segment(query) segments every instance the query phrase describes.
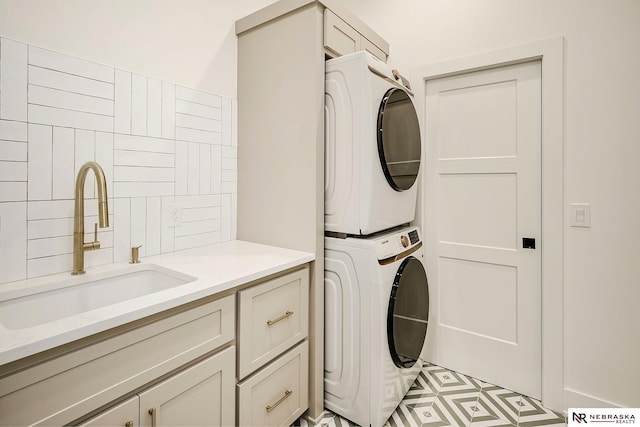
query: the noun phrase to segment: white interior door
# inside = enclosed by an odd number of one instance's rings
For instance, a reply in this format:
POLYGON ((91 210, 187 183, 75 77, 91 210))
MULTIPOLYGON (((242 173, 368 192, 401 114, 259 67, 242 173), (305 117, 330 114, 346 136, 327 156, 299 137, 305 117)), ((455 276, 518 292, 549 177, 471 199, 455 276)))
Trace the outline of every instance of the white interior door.
POLYGON ((426 81, 425 103, 427 158, 426 213, 428 272, 431 285, 433 314, 426 349, 426 359, 440 365, 532 397, 541 398, 541 64, 535 61, 426 81))

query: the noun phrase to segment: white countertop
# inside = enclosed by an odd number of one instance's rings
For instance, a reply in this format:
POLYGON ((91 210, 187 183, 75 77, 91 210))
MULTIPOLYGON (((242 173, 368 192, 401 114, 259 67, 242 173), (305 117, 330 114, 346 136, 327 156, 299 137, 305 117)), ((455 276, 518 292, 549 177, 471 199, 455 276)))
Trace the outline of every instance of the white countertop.
MULTIPOLYGON (((195 281, 182 285, 43 324, 21 329, 7 329, 0 322, 0 366, 7 363, 137 320, 244 284, 314 260, 314 254, 240 241, 231 241, 218 244, 142 258, 142 263, 156 265, 195 277, 195 281)), ((73 279, 69 272, 0 285, 0 302, 15 297, 43 291, 50 284, 73 279)), ((131 265, 127 261, 87 269, 86 275, 80 277, 87 278, 121 269, 131 265)))

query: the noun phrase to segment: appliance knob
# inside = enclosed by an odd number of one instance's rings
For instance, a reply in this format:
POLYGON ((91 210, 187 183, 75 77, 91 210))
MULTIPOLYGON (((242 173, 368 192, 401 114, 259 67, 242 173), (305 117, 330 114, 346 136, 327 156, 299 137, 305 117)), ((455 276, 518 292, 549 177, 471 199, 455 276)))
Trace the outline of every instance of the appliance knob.
POLYGON ((405 248, 409 246, 409 240, 407 236, 403 235, 402 234, 400 241, 401 239, 401 243, 403 247, 404 248, 405 248))

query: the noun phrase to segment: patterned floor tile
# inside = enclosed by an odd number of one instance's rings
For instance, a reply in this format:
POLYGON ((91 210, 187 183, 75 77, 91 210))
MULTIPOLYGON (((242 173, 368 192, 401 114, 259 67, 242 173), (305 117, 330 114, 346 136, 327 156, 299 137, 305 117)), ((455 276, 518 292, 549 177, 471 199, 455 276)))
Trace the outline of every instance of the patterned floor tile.
MULTIPOLYGON (((561 415, 543 407, 541 402, 519 394, 425 362, 422 371, 401 403, 385 424, 385 427, 517 427, 524 427, 562 425, 566 423, 565 418, 561 415)), ((303 427, 357 427, 356 425, 327 410, 318 424, 312 424, 303 419, 297 420, 294 426, 303 427)))
POLYGON ((540 402, 526 396, 522 396, 519 420, 518 426, 527 427, 539 426, 560 425, 566 424, 566 421, 563 415, 543 407, 540 402))
POLYGON ((511 425, 516 426, 518 422, 521 402, 521 395, 484 382, 478 401, 478 408, 482 410, 482 413, 477 413, 472 421, 477 422, 485 422, 489 425, 511 425))

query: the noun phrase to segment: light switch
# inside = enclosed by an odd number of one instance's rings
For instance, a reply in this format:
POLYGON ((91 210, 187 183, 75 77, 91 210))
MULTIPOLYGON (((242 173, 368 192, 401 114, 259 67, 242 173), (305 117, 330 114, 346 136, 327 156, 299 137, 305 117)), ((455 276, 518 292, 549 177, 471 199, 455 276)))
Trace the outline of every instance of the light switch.
POLYGON ((570 206, 570 225, 573 227, 590 227, 590 204, 582 203, 571 203, 570 206))

